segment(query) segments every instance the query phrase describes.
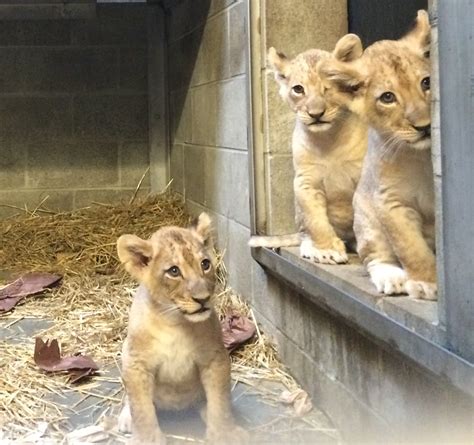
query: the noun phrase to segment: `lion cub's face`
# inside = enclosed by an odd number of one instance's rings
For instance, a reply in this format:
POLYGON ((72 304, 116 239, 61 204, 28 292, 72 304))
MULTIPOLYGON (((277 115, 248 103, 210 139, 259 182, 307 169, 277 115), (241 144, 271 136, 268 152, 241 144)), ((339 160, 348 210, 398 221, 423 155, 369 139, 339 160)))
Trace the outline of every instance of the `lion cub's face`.
POLYGON ((322 132, 330 129, 348 110, 340 104, 331 100, 321 79, 318 68, 318 63, 326 59, 351 60, 355 57, 359 57, 362 52, 362 47, 359 39, 349 41, 342 47, 336 48, 333 53, 317 49, 312 49, 299 54, 293 60, 289 60, 285 55, 277 52, 274 47, 268 50, 268 62, 275 74, 275 78, 280 87, 279 94, 289 105, 296 114, 298 120, 305 125, 310 132, 322 132))
POLYGON ((430 26, 426 11, 419 11, 415 27, 402 39, 395 41, 380 41, 367 48, 362 57, 349 63, 334 61, 324 62, 319 65, 320 73, 325 82, 337 92, 334 97, 366 120, 372 128, 376 129, 386 141, 386 150, 395 149, 402 143, 416 149, 426 149, 431 146, 430 133, 430 65, 429 58, 430 26))
POLYGON ((392 139, 395 148, 398 141, 402 141, 415 149, 426 149, 431 147, 430 126, 431 122, 430 113, 430 68, 429 59, 420 54, 412 52, 399 42, 380 42, 379 44, 375 44, 367 51, 367 55, 378 68, 374 72, 368 85, 365 100, 365 107, 371 126, 384 133, 392 139))
POLYGON ((175 316, 180 314, 189 321, 196 322, 202 321, 208 318, 211 312, 211 298, 214 291, 216 278, 215 271, 215 258, 212 251, 211 232, 211 222, 207 214, 203 213, 199 218, 196 226, 188 229, 176 227, 165 227, 155 232, 149 240, 145 240, 133 235, 124 235, 119 238, 117 245, 119 258, 129 273, 146 287, 153 301, 157 303, 157 309, 164 315, 168 314, 175 316))

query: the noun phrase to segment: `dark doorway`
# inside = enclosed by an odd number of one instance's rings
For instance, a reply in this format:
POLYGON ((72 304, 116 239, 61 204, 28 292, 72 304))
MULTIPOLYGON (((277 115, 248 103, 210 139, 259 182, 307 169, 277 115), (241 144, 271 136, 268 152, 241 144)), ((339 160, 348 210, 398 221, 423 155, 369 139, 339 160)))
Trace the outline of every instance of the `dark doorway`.
POLYGON ((365 47, 377 40, 386 39, 398 39, 408 30, 413 23, 418 9, 428 9, 428 0, 348 0, 349 32, 359 35, 365 47))

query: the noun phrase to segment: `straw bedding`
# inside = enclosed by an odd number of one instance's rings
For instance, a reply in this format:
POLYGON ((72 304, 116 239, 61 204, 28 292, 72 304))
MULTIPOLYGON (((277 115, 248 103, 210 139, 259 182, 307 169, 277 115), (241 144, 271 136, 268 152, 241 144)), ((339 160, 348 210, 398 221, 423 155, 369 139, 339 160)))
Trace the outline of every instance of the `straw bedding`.
MULTIPOLYGON (((116 240, 122 233, 133 233, 145 238, 164 225, 186 225, 190 221, 178 196, 168 193, 113 205, 97 204, 74 212, 54 213, 42 208, 0 221, 0 270, 12 272, 12 276, 32 270, 61 273, 64 278, 61 286, 42 296, 28 297, 10 313, 0 315, 0 327, 11 327, 24 318, 51 319, 50 326, 34 334, 45 338, 58 338, 64 354, 84 353, 92 356, 104 372, 82 384, 70 386, 64 374, 47 374, 39 370, 33 362, 34 338, 8 338, 0 341, 0 429, 6 438, 20 438, 34 430, 38 421, 46 421, 49 425, 49 434, 57 440, 62 439, 69 426, 61 403, 51 401, 51 394, 61 401, 64 393, 77 392, 83 399, 99 392, 94 389, 104 381, 120 383, 120 378, 107 371, 116 368, 127 325, 127 313, 135 283, 128 277, 119 265, 115 247, 116 240)), ((273 345, 259 330, 256 339, 233 353, 233 378, 251 386, 268 398, 277 397, 258 383, 263 379, 281 382, 291 390, 298 386, 281 364, 273 345)), ((232 309, 252 318, 253 313, 247 304, 225 286, 225 270, 221 267, 219 293, 217 300, 219 314, 223 314, 232 309)), ((102 397, 104 410, 109 406, 118 404, 122 397, 119 386, 118 393, 102 397)), ((74 407, 68 406, 68 412, 74 412, 74 407)))

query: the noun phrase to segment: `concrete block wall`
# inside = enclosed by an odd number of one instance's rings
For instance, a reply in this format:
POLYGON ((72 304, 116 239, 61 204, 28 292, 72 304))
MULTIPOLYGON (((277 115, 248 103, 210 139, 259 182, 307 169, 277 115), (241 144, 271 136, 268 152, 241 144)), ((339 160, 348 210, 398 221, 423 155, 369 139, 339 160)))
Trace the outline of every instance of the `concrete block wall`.
POLYGON ((146 9, 142 6, 104 5, 97 7, 97 17, 93 19, 71 20, 7 20, 0 22, 0 196, 0 218, 17 211, 9 206, 34 208, 44 197, 50 196, 45 205, 50 208, 66 210, 87 205, 92 201, 110 201, 132 193, 149 163, 148 144, 147 59, 146 9))
POLYGON ((186 0, 181 2, 169 12, 167 27, 169 31, 167 42, 171 134, 170 171, 173 189, 184 195, 189 209, 195 214, 205 209, 213 216, 217 226, 216 234, 219 248, 225 251, 225 262, 231 271, 230 284, 240 292, 247 295, 250 291, 250 271, 251 259, 247 243, 250 233, 247 121, 246 26, 246 2, 237 0, 186 0))

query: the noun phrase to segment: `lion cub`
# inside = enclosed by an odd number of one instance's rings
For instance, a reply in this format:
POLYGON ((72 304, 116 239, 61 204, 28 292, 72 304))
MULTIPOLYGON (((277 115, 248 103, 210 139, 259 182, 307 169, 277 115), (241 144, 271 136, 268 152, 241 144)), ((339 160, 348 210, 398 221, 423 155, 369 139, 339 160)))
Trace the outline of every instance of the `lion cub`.
POLYGON ((430 63, 429 59, 430 27, 427 12, 420 10, 418 14, 415 26, 406 36, 397 41, 379 41, 368 47, 361 58, 351 63, 329 61, 320 66, 321 74, 338 90, 340 101, 367 119, 369 126, 369 145, 360 181, 354 197, 355 220, 354 225, 359 253, 378 291, 387 294, 398 294, 407 292, 411 297, 434 300, 437 292, 434 247, 434 182, 431 158, 430 120, 430 63))
POLYGON ((207 438, 212 442, 222 440, 226 437, 239 438, 245 436, 245 432, 234 425, 230 399, 230 360, 222 340, 220 323, 211 303, 216 280, 215 265, 211 239, 211 221, 207 214, 202 212, 195 227, 188 229, 173 227, 160 228, 148 241, 133 235, 122 235, 117 242, 118 254, 127 271, 140 282, 130 310, 128 334, 123 346, 122 365, 127 401, 119 418, 119 429, 124 432, 132 432, 132 443, 166 444, 165 437, 160 429, 155 408, 179 410, 203 400, 207 400, 207 438))
POLYGON ((350 112, 347 108, 332 101, 322 83, 317 68, 319 61, 333 59, 348 61, 358 57, 362 52, 362 46, 359 39, 352 35, 347 35, 344 39, 340 40, 332 53, 316 49, 308 50, 290 60, 271 47, 268 52, 268 61, 275 74, 275 78, 280 87, 280 95, 290 106, 295 113, 296 119, 292 142, 293 161, 295 174, 294 183, 296 218, 299 234, 267 237, 251 237, 250 246, 277 247, 300 245, 300 255, 319 263, 335 264, 348 262, 345 243, 354 244, 352 197, 358 181, 367 144, 367 127, 358 117, 350 112))

